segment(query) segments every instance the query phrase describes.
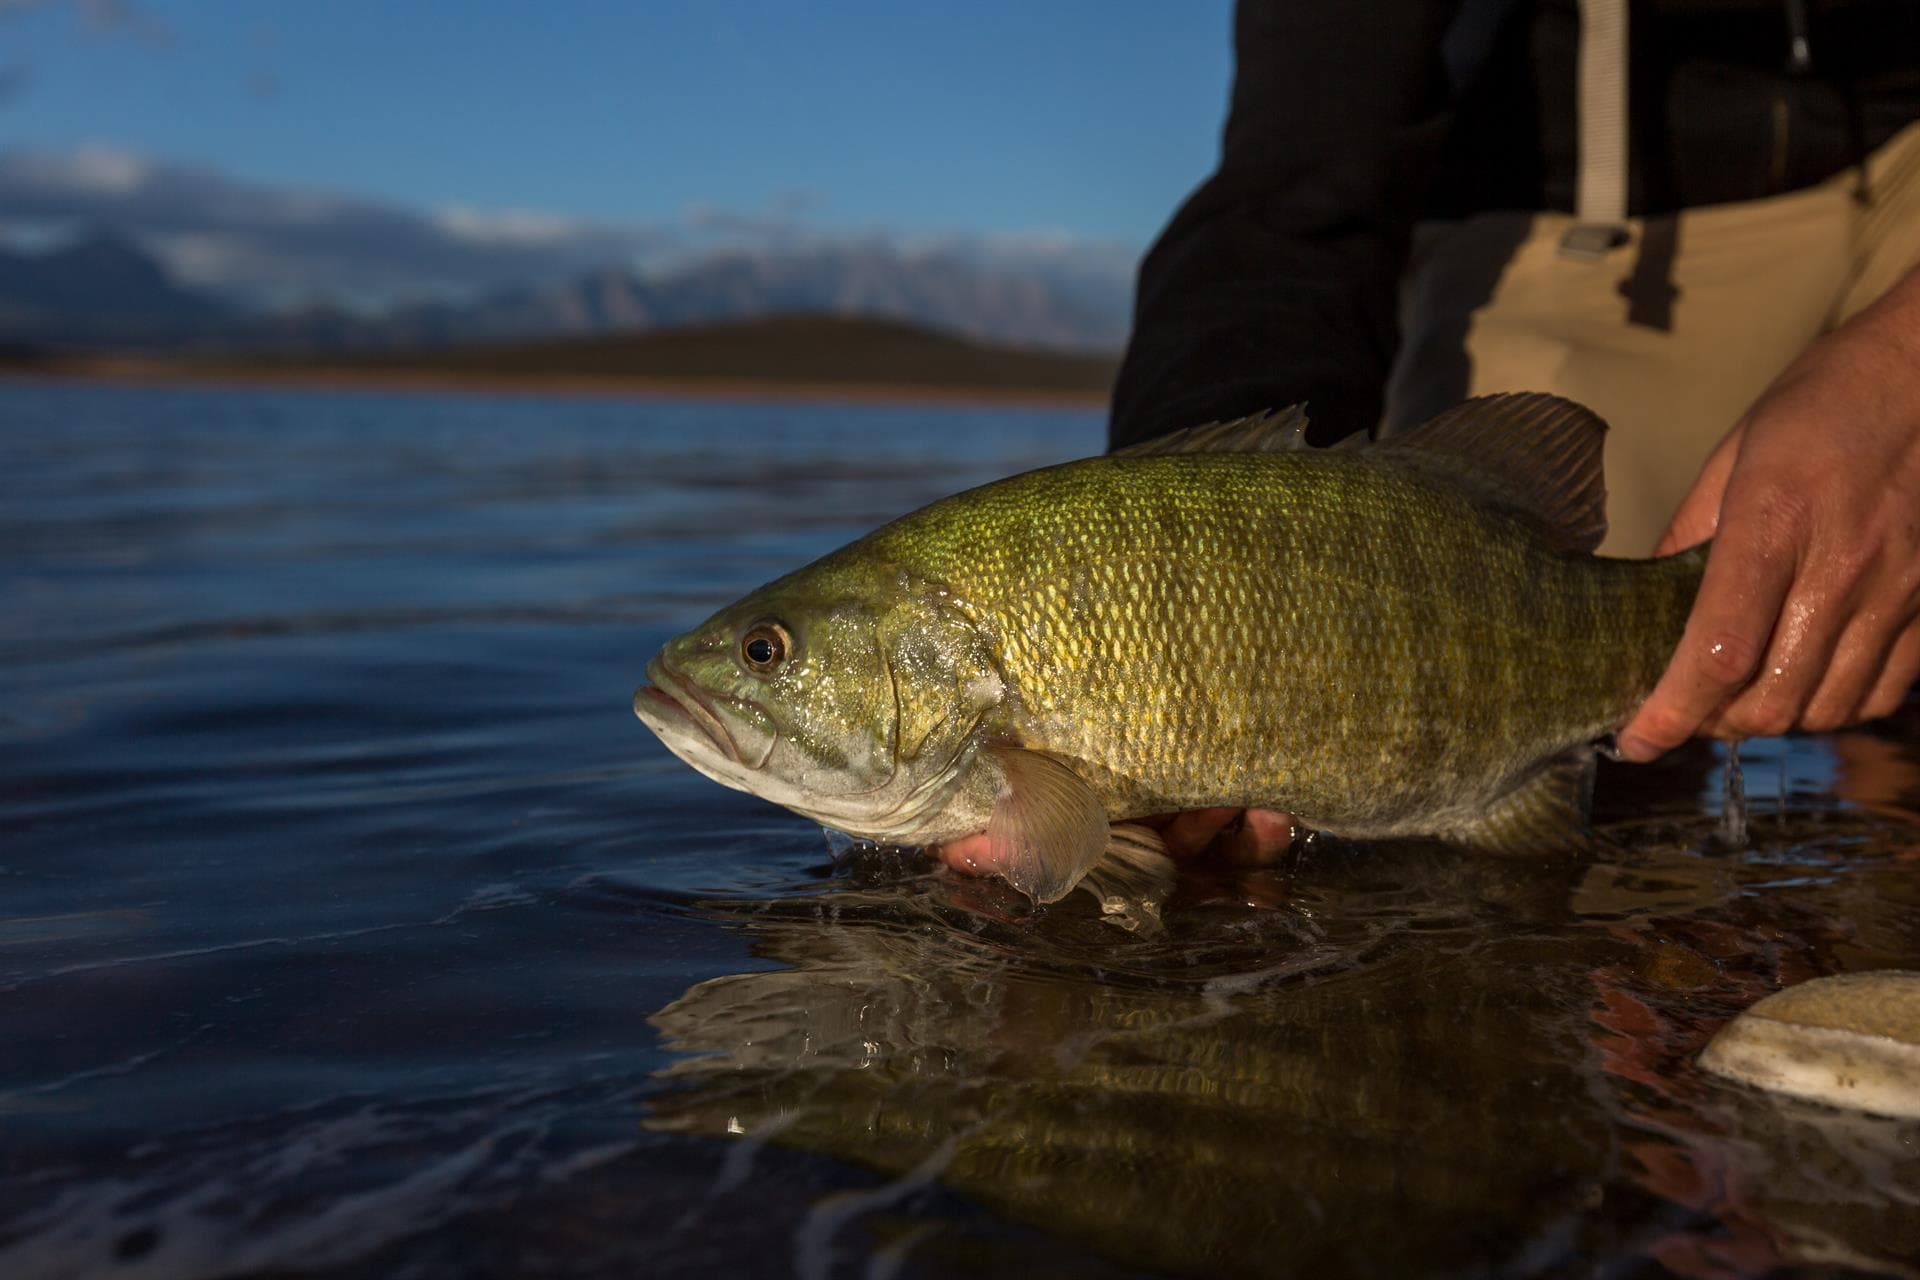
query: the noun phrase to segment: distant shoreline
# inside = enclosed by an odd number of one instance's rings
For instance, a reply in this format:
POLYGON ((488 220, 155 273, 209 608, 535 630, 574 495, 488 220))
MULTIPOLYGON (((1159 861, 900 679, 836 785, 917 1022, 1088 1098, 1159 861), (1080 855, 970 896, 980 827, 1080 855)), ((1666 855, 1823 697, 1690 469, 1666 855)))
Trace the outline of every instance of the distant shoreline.
POLYGON ((761 402, 776 401, 834 404, 925 404, 1047 408, 1105 408, 1109 394, 1089 389, 752 377, 748 375, 702 376, 495 373, 316 365, 297 369, 115 357, 62 358, 35 365, 0 365, 0 383, 47 382, 133 385, 357 391, 380 390, 414 393, 472 393, 538 396, 551 395, 619 399, 688 399, 761 402))
POLYGON ((713 399, 1104 407, 1118 370, 1118 355, 1018 347, 981 341, 884 318, 814 315, 778 315, 685 328, 345 354, 263 354, 53 350, 0 352, 0 375, 161 384, 242 385, 713 399))

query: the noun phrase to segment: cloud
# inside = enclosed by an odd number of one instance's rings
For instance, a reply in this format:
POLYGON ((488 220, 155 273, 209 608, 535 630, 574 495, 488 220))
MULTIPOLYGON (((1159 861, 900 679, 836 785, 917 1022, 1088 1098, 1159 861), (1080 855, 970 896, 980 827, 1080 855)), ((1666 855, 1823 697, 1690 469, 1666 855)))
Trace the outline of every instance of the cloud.
POLYGON ((12 158, 15 173, 21 182, 52 190, 63 189, 72 196, 114 199, 130 194, 148 179, 152 169, 146 162, 132 153, 106 148, 80 148, 66 153, 16 153, 12 158))
POLYGON ((514 209, 489 211, 454 205, 431 216, 448 235, 479 245, 556 245, 593 232, 591 226, 573 218, 536 211, 514 209))
POLYGON ((900 235, 883 229, 827 233, 808 222, 822 199, 813 193, 783 193, 755 211, 692 205, 675 222, 619 223, 532 209, 488 209, 460 206, 425 211, 365 197, 240 179, 207 169, 156 160, 119 148, 0 149, 0 234, 45 241, 52 234, 108 229, 135 238, 161 257, 178 280, 270 305, 325 299, 368 306, 429 297, 461 299, 510 288, 553 284, 611 267, 658 273, 726 255, 773 259, 811 253, 874 252, 903 259, 948 259, 1012 276, 1045 277, 1101 302, 1126 295, 1136 251, 1133 246, 1086 242, 1064 232, 900 235))
POLYGON ((143 240, 186 282, 270 299, 322 293, 371 301, 421 293, 468 294, 635 260, 672 248, 680 237, 671 228, 607 224, 524 211, 489 212, 463 209, 423 212, 367 198, 239 180, 210 170, 156 161, 113 147, 0 151, 0 209, 13 225, 111 229, 143 240))

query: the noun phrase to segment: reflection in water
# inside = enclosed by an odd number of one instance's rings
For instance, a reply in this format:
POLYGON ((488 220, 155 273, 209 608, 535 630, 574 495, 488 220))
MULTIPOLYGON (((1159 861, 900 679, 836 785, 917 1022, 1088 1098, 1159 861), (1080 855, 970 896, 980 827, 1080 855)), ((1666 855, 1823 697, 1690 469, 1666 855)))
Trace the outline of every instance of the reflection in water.
POLYGON ((1736 857, 1712 849, 1701 807, 1721 795, 1716 754, 1702 744, 1659 772, 1615 767, 1599 801, 1627 851, 1545 868, 1477 863, 1428 850, 1314 851, 1294 866, 1184 883, 1160 938, 1129 936, 1066 904, 1036 919, 1006 891, 890 870, 826 877, 816 833, 785 813, 697 779, 648 737, 625 709, 633 668, 689 619, 937 494, 1100 447, 1093 412, 17 385, 0 389, 0 847, 0 1278, 249 1276, 709 1277, 714 1275, 1111 1277, 1128 1263, 1176 1270, 1541 1272, 1764 1272, 1776 1259, 1888 1259, 1914 1253, 1916 1129, 1842 1117, 1701 1079, 1688 1064, 1719 1022, 1758 993, 1810 974, 1913 961, 1920 930, 1919 715, 1865 734, 1747 750, 1755 847, 1736 857))
POLYGON ((1920 885, 1900 856, 1916 833, 1868 818, 1775 816, 1740 857, 1701 851, 1711 819, 1687 834, 1648 824, 1614 830, 1621 853, 1595 865, 1495 863, 1422 847, 1317 850, 1291 872, 1283 909, 1235 906, 1232 885, 1199 886, 1159 939, 1123 937, 1074 903, 1022 924, 963 904, 979 887, 922 879, 912 892, 849 890, 800 901, 713 905, 785 968, 702 981, 654 1019, 681 1059, 666 1071, 649 1123, 666 1131, 774 1141, 924 1180, 1133 1264, 1193 1273, 1354 1274, 1396 1269, 1547 1270, 1590 1255, 1656 1260, 1680 1274, 1706 1276, 1820 1261, 1880 1265, 1920 1252, 1920 1150, 1915 1129, 1749 1095, 1695 1073, 1690 1059, 1725 1018, 1781 984, 1837 970, 1916 962, 1920 885))
MULTIPOLYGON (((1920 763, 1914 755, 1912 741, 1902 741, 1915 736, 1904 720, 1879 726, 1884 732, 1855 731, 1832 734, 1826 741, 1836 761, 1832 788, 1835 795, 1869 812, 1913 824, 1920 831, 1920 763)), ((1909 857, 1920 858, 1920 844, 1908 853, 1909 857)))

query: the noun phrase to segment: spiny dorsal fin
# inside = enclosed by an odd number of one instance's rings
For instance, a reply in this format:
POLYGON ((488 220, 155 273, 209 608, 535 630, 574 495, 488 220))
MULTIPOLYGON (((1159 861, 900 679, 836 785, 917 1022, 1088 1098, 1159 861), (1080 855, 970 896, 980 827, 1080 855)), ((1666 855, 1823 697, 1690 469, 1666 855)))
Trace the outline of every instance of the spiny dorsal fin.
POLYGON ((1606 422, 1576 402, 1545 393, 1509 393, 1473 398, 1400 435, 1391 437, 1378 447, 1382 457, 1395 456, 1469 486, 1494 501, 1537 518, 1560 550, 1588 552, 1597 547, 1606 534, 1605 491, 1602 461, 1606 422))
POLYGON ((1182 429, 1114 451, 1110 456, 1135 457, 1169 454, 1211 452, 1236 453, 1281 452, 1307 448, 1305 434, 1308 424, 1304 405, 1296 405, 1277 411, 1266 411, 1238 419, 1210 423, 1182 429))
POLYGON ((1596 754, 1592 746, 1583 743, 1555 757, 1477 816, 1438 832, 1443 839, 1486 852, 1509 855, 1549 855, 1585 851, 1594 844, 1589 825, 1596 754))

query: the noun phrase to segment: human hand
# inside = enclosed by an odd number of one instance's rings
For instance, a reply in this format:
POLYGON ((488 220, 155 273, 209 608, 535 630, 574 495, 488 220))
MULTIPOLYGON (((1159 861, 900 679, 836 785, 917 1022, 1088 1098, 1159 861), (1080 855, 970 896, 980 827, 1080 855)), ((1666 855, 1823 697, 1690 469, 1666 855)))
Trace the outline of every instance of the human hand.
POLYGON ((1156 829, 1174 857, 1187 858, 1207 854, 1235 866, 1260 866, 1272 864, 1289 850, 1297 833, 1294 817, 1284 812, 1257 808, 1243 809, 1215 807, 1137 820, 1142 824, 1156 829))
MULTIPOLYGON (((1274 863, 1290 848, 1296 831, 1292 815, 1263 809, 1237 809, 1221 807, 1129 820, 1157 831, 1173 857, 1180 860, 1208 853, 1237 866, 1259 866, 1274 863)), ((949 866, 969 874, 992 874, 992 868, 985 865, 988 855, 988 838, 984 833, 939 845, 937 855, 949 866)))
POLYGON ((1773 735, 1797 728, 1822 731, 1894 711, 1920 672, 1920 275, 1917 270, 1870 307, 1807 349, 1766 391, 1711 455, 1655 551, 1662 555, 1714 537, 1702 584, 1675 654, 1652 694, 1618 735, 1619 750, 1628 760, 1649 761, 1694 735, 1733 738, 1773 735))

